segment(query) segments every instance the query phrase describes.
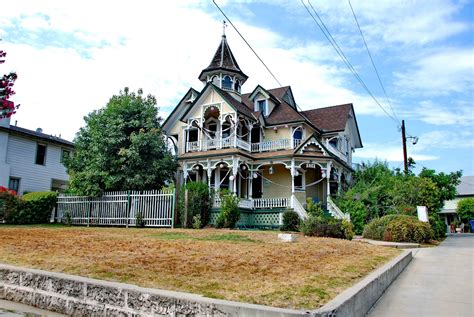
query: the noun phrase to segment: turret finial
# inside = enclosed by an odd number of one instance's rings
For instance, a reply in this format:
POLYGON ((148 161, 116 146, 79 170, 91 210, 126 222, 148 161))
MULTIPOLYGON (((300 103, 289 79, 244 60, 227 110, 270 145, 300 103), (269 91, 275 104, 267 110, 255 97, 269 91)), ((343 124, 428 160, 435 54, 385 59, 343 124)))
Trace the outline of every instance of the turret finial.
POLYGON ((227 26, 226 22, 227 21, 223 20, 223 35, 225 38, 225 29, 227 26))

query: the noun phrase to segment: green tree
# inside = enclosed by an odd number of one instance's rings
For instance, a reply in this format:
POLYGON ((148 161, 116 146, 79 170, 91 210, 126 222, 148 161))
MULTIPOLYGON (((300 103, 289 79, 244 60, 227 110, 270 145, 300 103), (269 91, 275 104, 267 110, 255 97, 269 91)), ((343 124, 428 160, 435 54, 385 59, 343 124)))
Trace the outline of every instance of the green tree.
POLYGON ((466 223, 471 220, 474 219, 474 198, 464 198, 459 201, 457 207, 456 211, 458 215, 464 223, 466 223))
POLYGON ((447 174, 442 172, 438 173, 434 170, 425 168, 424 167, 418 176, 422 178, 427 178, 433 181, 436 185, 439 191, 438 203, 434 206, 434 211, 439 212, 443 207, 445 200, 451 200, 455 198, 457 193, 456 190, 456 186, 460 184, 462 175, 462 171, 458 171, 447 174))
POLYGON ((166 144, 160 125, 161 119, 158 115, 158 110, 155 97, 151 95, 144 97, 141 88, 137 93, 131 92, 126 87, 123 92, 113 96, 104 108, 94 111, 84 118, 86 124, 77 134, 74 140, 76 146, 74 155, 64 162, 70 175, 70 191, 82 195, 97 195, 104 191, 131 190, 144 190, 161 188, 165 181, 171 180, 178 164, 167 148, 166 144))

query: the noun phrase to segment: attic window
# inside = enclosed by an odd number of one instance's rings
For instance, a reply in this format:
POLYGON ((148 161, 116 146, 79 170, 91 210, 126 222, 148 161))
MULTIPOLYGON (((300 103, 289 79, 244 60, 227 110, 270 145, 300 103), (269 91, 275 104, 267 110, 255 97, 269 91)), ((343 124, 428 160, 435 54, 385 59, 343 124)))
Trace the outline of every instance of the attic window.
POLYGON ((232 90, 232 81, 230 77, 229 76, 225 76, 222 82, 222 88, 228 90, 232 90))
POLYGON ((334 138, 329 141, 329 142, 334 148, 338 148, 338 138, 334 138))
POLYGON ((258 100, 257 103, 257 111, 259 111, 266 116, 267 114, 267 101, 265 100, 258 100))

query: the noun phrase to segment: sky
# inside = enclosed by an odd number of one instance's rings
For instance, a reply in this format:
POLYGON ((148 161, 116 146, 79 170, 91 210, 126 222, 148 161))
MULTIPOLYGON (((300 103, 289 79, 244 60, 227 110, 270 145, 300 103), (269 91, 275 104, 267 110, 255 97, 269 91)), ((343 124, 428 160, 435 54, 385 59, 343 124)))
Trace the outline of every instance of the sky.
MULTIPOLYGON (((474 73, 474 1, 352 0, 352 5, 386 92, 385 96, 372 65, 353 16, 348 1, 311 0, 312 5, 343 52, 380 105, 367 93, 339 57, 299 0, 233 1, 215 0, 283 85, 290 85, 300 109, 309 109, 353 102, 364 147, 355 151, 354 162, 385 160, 394 168, 403 168, 400 122, 405 119, 407 135, 419 138, 418 144, 407 141, 408 154, 417 163, 416 172, 425 167, 445 172, 463 170, 464 175, 474 175, 474 107, 473 103, 474 73)), ((90 1, 19 0, 3 2, 0 14, 0 49, 7 51, 6 62, 0 66, 0 75, 16 70, 18 78, 13 89, 17 92, 12 101, 21 104, 11 123, 29 129, 43 128, 43 132, 71 140, 84 122, 85 115, 106 105, 110 97, 126 87, 156 96, 161 116, 165 119, 190 87, 201 90, 203 85, 197 78, 201 70, 208 65, 221 40, 223 17, 212 1, 183 0, 179 1, 90 1)), ((227 26, 226 33, 228 42, 241 68, 250 77, 241 89, 250 93, 258 83, 268 90, 279 86, 231 26, 227 26)))

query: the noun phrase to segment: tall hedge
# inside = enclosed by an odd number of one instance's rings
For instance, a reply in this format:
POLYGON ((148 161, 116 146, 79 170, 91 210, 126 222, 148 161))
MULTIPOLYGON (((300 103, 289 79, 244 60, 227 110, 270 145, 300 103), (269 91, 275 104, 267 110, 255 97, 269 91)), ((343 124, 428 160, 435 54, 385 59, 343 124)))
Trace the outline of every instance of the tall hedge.
POLYGON ((50 217, 57 200, 57 192, 33 192, 26 194, 21 198, 15 197, 8 197, 5 201, 9 204, 5 206, 3 218, 6 223, 13 224, 36 224, 49 222, 50 217))
POLYGON ((193 227, 193 218, 198 215, 200 216, 201 227, 208 224, 210 216, 210 210, 212 206, 212 201, 213 195, 209 188, 207 184, 200 182, 189 182, 183 188, 180 192, 180 196, 179 200, 180 206, 180 220, 183 227, 188 228, 193 227), (187 217, 185 214, 185 193, 186 189, 188 192, 188 200, 187 217))

